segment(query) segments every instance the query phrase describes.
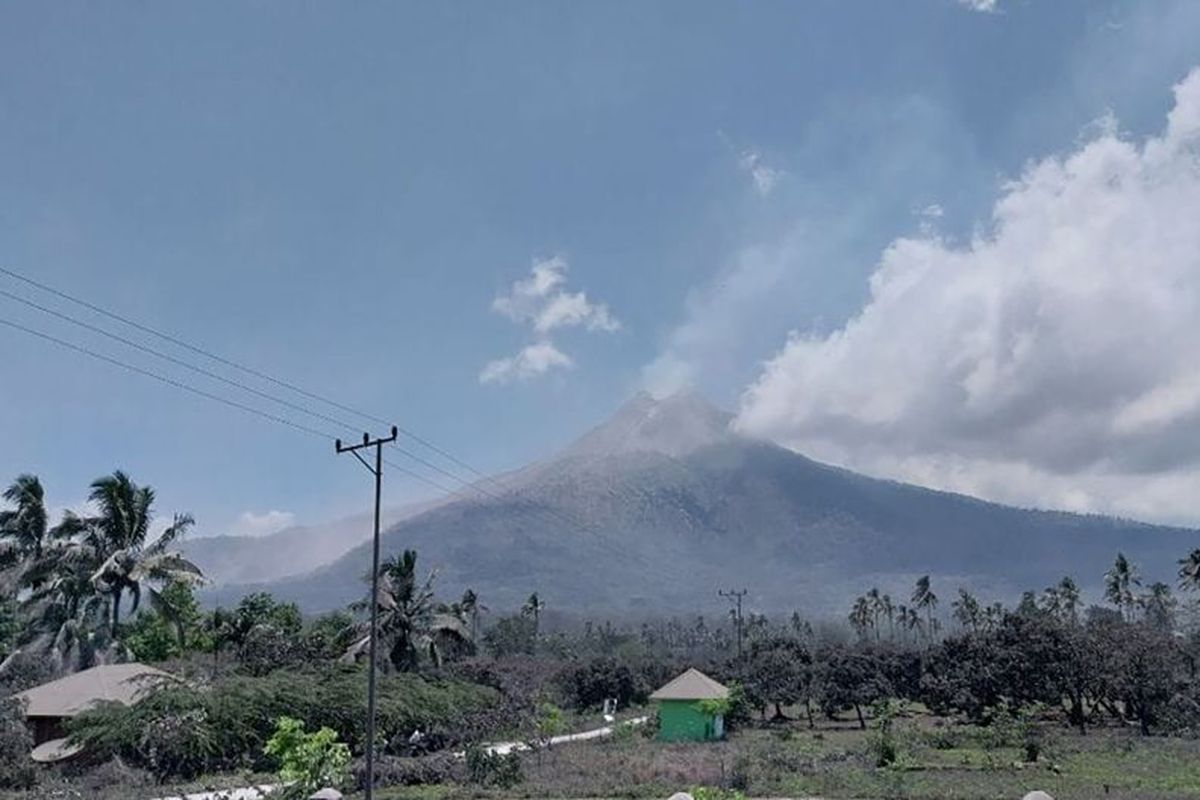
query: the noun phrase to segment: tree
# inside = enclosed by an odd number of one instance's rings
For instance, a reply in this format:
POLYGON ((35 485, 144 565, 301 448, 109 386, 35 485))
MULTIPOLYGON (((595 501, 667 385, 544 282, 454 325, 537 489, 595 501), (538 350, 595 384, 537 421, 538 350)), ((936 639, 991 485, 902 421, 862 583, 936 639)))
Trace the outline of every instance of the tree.
POLYGON ((522 614, 529 617, 533 620, 533 639, 534 651, 536 652, 537 641, 540 634, 540 616, 545 607, 544 601, 540 598, 538 593, 535 590, 530 596, 522 607, 522 614))
POLYGON ((155 541, 147 542, 153 515, 154 490, 149 487, 139 486, 120 470, 93 482, 90 500, 99 508, 99 515, 92 520, 104 546, 106 557, 90 578, 95 589, 110 598, 112 636, 116 637, 119 629, 122 598, 127 590, 132 597, 131 612, 136 611, 140 603, 143 586, 146 583, 151 602, 157 610, 169 613, 163 598, 154 585, 175 581, 194 584, 204 581, 202 571, 180 554, 168 548, 195 523, 189 515, 175 515, 173 522, 155 541))
POLYGON ((917 581, 911 600, 917 610, 925 610, 926 618, 926 634, 931 643, 935 632, 935 624, 933 613, 936 609, 939 600, 931 588, 930 575, 925 575, 917 581))
MULTIPOLYGON (((425 656, 436 664, 441 662, 441 641, 461 641, 469 640, 469 633, 462 621, 452 614, 435 610, 433 584, 437 573, 431 573, 423 583, 418 583, 416 573, 417 553, 406 549, 401 556, 388 558, 380 566, 378 594, 375 599, 378 609, 378 629, 380 644, 384 647, 393 666, 400 671, 413 670, 425 656)), ((347 651, 345 659, 354 660, 368 652, 371 638, 369 621, 359 625, 359 638, 347 651)), ((366 602, 360 602, 352 606, 361 611, 370 608, 366 602)))
POLYGON ((1124 554, 1119 552, 1112 568, 1105 573, 1105 596, 1122 614, 1126 621, 1133 621, 1136 604, 1134 588, 1140 585, 1140 579, 1136 567, 1128 561, 1124 554))
POLYGON ((848 617, 849 623, 859 637, 865 639, 872 622, 871 609, 871 604, 867 597, 860 596, 856 600, 848 617))
POLYGON ((965 629, 975 632, 979 631, 982 621, 982 609, 977 599, 964 588, 959 588, 959 598, 952 603, 953 618, 965 629))
POLYGON ((38 478, 30 474, 22 474, 4 491, 2 497, 15 508, 0 511, 0 570, 6 568, 13 569, 19 579, 33 565, 41 561, 48 534, 48 517, 44 502, 44 490, 38 478))
POLYGON ((1190 591, 1200 591, 1200 548, 1195 548, 1184 558, 1179 560, 1179 588, 1190 591))
POLYGON ((474 643, 478 641, 478 625, 480 614, 488 611, 487 607, 480 603, 478 596, 472 589, 468 588, 464 592, 458 604, 459 612, 470 624, 471 641, 474 643))
POLYGON ((752 646, 745 664, 742 682, 748 697, 757 708, 764 708, 768 703, 775 706, 774 719, 785 719, 782 706, 795 704, 806 698, 809 686, 811 657, 803 645, 792 639, 779 637, 757 642, 752 646))
POLYGON ((1143 611, 1143 616, 1146 623, 1157 630, 1169 633, 1175 628, 1175 616, 1178 602, 1173 595, 1170 586, 1163 582, 1154 582, 1148 589, 1137 601, 1143 611))

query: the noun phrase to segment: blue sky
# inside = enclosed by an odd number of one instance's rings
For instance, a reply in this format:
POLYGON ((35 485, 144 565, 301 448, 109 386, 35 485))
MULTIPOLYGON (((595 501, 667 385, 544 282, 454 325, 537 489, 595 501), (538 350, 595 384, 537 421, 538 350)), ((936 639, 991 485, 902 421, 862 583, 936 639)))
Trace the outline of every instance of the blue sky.
MULTIPOLYGON (((810 428, 755 405, 767 361, 785 357, 789 331, 825 341, 863 311, 884 251, 904 236, 963 243, 988 225, 1008 182, 1035 160, 1072 153, 1112 119, 1119 136, 1135 142, 1162 133, 1175 86, 1200 62, 1200 6, 1185 0, 1132 2, 1000 0, 988 11, 950 0, 713 3, 7 4, 0 13, 0 264, 403 425, 486 471, 516 466, 559 447, 637 390, 691 384, 741 415, 753 431, 854 467, 1013 501, 1192 520, 1177 504, 1161 511, 1123 502, 1101 487, 1146 468, 1109 468, 1112 452, 1066 466, 1017 450, 1005 462, 1028 469, 1021 479, 949 459, 977 459, 980 442, 907 440, 884 454, 854 439, 817 443, 810 428), (553 264, 554 284, 516 312, 503 302, 537 265, 553 264), (543 347, 523 373, 509 360, 530 345, 543 347), (1038 495, 1039 470, 1050 470, 1061 489, 1038 495), (561 315, 537 320, 555 297, 561 315)), ((320 442, 9 330, 0 330, 0 475, 37 471, 59 504, 77 503, 91 479, 120 466, 159 489, 163 511, 190 510, 204 533, 260 529, 289 517, 313 521, 360 509, 370 497, 363 472, 320 442), (265 523, 238 519, 275 511, 265 523)), ((0 297, 0 316, 173 375, 181 373, 0 297)), ((389 475, 390 502, 428 494, 427 485, 389 475)), ((1184 493, 1192 465, 1174 461, 1153 474, 1184 493)), ((34 297, 31 289, 0 277, 0 288, 34 297)))

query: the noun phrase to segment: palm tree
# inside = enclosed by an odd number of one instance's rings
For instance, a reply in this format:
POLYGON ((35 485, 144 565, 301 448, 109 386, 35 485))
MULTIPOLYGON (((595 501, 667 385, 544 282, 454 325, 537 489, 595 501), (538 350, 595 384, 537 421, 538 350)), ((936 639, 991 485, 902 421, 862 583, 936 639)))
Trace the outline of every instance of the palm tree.
POLYGON ((1149 587, 1147 592, 1137 599, 1138 604, 1142 607, 1146 622, 1162 631, 1170 631, 1174 629, 1175 615, 1178 603, 1168 584, 1161 582, 1155 582, 1149 587))
POLYGON ((155 496, 153 489, 139 486, 120 470, 93 482, 90 498, 100 513, 88 522, 98 531, 106 557, 91 577, 92 585, 111 599, 111 630, 115 638, 119 627, 122 597, 127 590, 132 596, 131 614, 139 607, 143 584, 148 584, 150 599, 156 609, 165 609, 166 605, 154 584, 164 584, 175 580, 189 585, 204 582, 200 568, 168 548, 194 524, 192 516, 177 514, 168 528, 153 542, 146 542, 153 517, 152 508, 155 496))
POLYGON ((1062 620, 1075 626, 1078 622, 1078 610, 1081 603, 1081 594, 1079 588, 1071 577, 1065 575, 1054 588, 1058 614, 1062 620))
MULTIPOLYGON (((533 635, 533 644, 535 653, 539 636, 540 626, 540 615, 545 608, 545 604, 536 591, 529 596, 522 609, 522 615, 527 616, 532 618, 534 626, 533 635)), ((703 625, 703 618, 701 618, 701 625, 703 625)))
POLYGON ((958 599, 952 602, 952 610, 954 619, 965 629, 975 632, 979 630, 982 613, 981 607, 977 599, 965 588, 958 588, 958 599))
MULTIPOLYGON (((424 656, 437 664, 441 662, 442 644, 447 641, 467 642, 470 635, 463 621, 452 613, 436 610, 433 586, 437 572, 431 572, 423 583, 418 583, 416 569, 417 553, 406 549, 401 555, 388 558, 380 565, 378 594, 375 599, 377 605, 379 642, 386 650, 390 661, 397 670, 407 671, 417 667, 424 656)), ((359 638, 348 649, 343 659, 352 661, 368 652, 371 639, 370 623, 366 621, 359 626, 359 638)), ((359 611, 370 609, 368 601, 360 601, 351 607, 359 611)))
POLYGON ((871 619, 872 611, 871 604, 867 597, 860 596, 856 600, 848 617, 849 622, 860 638, 865 638, 867 629, 871 626, 871 619))
POLYGON ((1200 590, 1200 548, 1192 550, 1185 558, 1179 560, 1179 585, 1181 589, 1192 591, 1200 590))
POLYGON ((44 491, 39 479, 32 474, 21 474, 3 493, 2 498, 15 508, 0 511, 0 571, 10 571, 13 584, 24 582, 32 566, 41 562, 48 534, 48 517, 44 502, 44 491))
POLYGON ((932 643, 933 634, 935 629, 933 617, 933 613, 937 606, 939 601, 931 589, 930 576, 925 574, 917 582, 911 600, 916 609, 922 609, 926 612, 927 626, 927 635, 932 643))
POLYGON ((880 617, 884 615, 885 611, 883 596, 877 586, 872 588, 867 593, 866 598, 870 607, 869 611, 871 622, 871 626, 874 630, 874 635, 877 642, 880 638, 879 621, 880 617))
POLYGON ((1133 587, 1140 586, 1140 580, 1137 569, 1123 554, 1119 552, 1112 568, 1105 573, 1106 598, 1115 605, 1127 621, 1132 622, 1136 603, 1133 587))
POLYGON ((480 614, 488 611, 487 607, 480 603, 478 596, 472 589, 468 588, 464 592, 457 606, 458 611, 470 624, 471 638, 472 642, 476 642, 478 637, 478 623, 480 614))

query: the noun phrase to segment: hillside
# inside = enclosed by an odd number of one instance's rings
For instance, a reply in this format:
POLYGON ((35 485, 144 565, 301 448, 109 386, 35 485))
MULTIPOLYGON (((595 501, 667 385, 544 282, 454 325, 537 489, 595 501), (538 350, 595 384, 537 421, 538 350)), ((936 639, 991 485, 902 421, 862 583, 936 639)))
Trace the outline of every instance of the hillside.
MULTIPOLYGON (((754 607, 777 610, 803 608, 812 613, 843 613, 848 599, 872 585, 905 597, 915 577, 932 572, 946 603, 957 585, 970 585, 986 596, 1011 598, 1026 588, 1040 589, 1068 573, 1094 591, 1118 548, 1143 565, 1147 575, 1169 579, 1176 559, 1197 543, 1196 532, 1099 517, 1011 508, 958 495, 867 477, 810 460, 794 452, 731 433, 727 416, 690 393, 656 401, 642 394, 555 457, 482 486, 477 499, 449 502, 391 525, 382 541, 385 553, 416 547, 425 566, 439 568, 439 590, 446 598, 470 586, 493 608, 514 607, 535 588, 557 609, 622 611, 710 609, 718 606, 717 588, 749 587, 754 607)), ((260 585, 313 611, 342 605, 359 597, 370 550, 363 544, 310 574, 260 585)), ((230 599, 252 587, 236 585, 218 593, 230 599)))

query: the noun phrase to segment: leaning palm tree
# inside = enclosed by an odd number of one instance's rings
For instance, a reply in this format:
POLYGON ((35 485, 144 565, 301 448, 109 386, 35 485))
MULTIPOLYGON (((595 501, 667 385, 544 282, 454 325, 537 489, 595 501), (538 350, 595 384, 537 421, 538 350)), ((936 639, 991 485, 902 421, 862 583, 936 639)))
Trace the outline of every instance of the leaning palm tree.
POLYGON ((1200 590, 1200 548, 1192 550, 1185 558, 1179 560, 1179 587, 1184 590, 1195 591, 1200 590))
POLYGON ((31 569, 42 560, 48 534, 48 517, 44 501, 44 491, 39 479, 32 474, 21 474, 3 491, 2 498, 13 507, 0 512, 0 573, 4 573, 8 580, 0 580, 0 584, 9 584, 12 589, 18 584, 27 582, 31 569))
POLYGON ((1136 599, 1133 588, 1141 585, 1137 569, 1120 551, 1115 560, 1112 568, 1105 573, 1105 597, 1116 606, 1123 615, 1126 621, 1132 622, 1136 606, 1136 599))
POLYGON ((92 483, 90 499, 98 508, 99 514, 89 521, 103 546, 106 557, 90 578, 97 592, 110 596, 112 635, 116 637, 119 627, 123 595, 127 592, 132 596, 131 614, 139 607, 144 584, 154 608, 167 612, 167 605, 156 587, 175 581, 191 585, 202 583, 204 579, 199 567, 169 548, 195 524, 190 514, 175 515, 172 523, 155 541, 147 542, 153 515, 152 509, 155 496, 153 489, 136 485, 124 472, 117 471, 92 483))
MULTIPOLYGON (((412 550, 405 550, 402 555, 388 558, 380 566, 378 592, 376 596, 379 644, 384 647, 393 666, 400 671, 414 670, 426 656, 436 664, 441 662, 441 643, 448 641, 466 643, 471 634, 462 620, 452 613, 438 610, 434 602, 433 584, 437 573, 431 572, 423 583, 418 583, 416 570, 417 554, 412 550)), ((358 637, 343 656, 344 660, 352 662, 369 652, 371 637, 370 622, 364 622, 358 628, 358 637)), ((351 607, 357 611, 370 610, 368 601, 360 601, 351 607)))

